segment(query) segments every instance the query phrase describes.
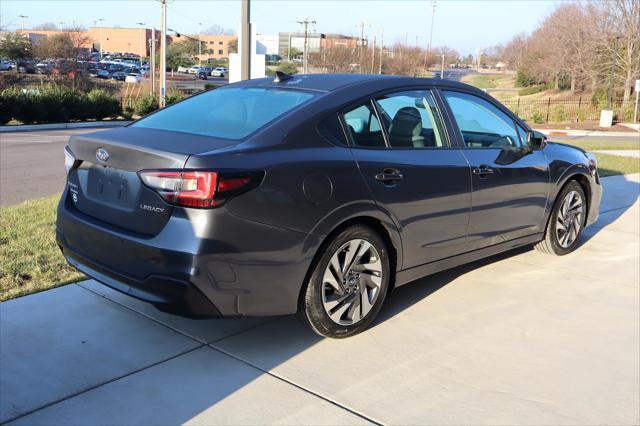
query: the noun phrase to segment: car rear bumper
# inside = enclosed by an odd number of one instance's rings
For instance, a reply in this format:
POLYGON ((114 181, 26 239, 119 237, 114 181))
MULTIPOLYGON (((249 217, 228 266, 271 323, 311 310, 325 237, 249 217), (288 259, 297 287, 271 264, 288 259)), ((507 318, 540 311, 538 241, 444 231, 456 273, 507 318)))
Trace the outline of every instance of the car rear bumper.
POLYGON ((254 222, 237 217, 225 211, 224 207, 212 210, 175 211, 159 235, 152 237, 141 236, 113 226, 80 212, 73 207, 66 190, 58 207, 56 239, 67 261, 73 266, 95 280, 131 296, 154 304, 158 309, 187 317, 204 318, 227 316, 258 316, 296 313, 299 293, 313 256, 321 241, 320 237, 254 222))

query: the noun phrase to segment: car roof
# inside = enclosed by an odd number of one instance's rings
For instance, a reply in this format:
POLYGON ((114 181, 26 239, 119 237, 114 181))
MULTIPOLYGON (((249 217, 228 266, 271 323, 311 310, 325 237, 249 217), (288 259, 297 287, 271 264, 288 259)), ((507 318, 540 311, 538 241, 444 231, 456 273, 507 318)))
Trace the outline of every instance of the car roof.
POLYGON ((281 87, 328 92, 330 92, 350 86, 356 86, 367 85, 376 86, 381 85, 387 87, 396 87, 418 85, 427 85, 443 87, 456 87, 469 89, 471 86, 466 84, 450 80, 445 80, 433 78, 423 78, 392 75, 362 74, 296 74, 290 79, 280 82, 275 82, 273 78, 269 78, 255 79, 243 81, 233 84, 235 86, 270 87, 281 87))

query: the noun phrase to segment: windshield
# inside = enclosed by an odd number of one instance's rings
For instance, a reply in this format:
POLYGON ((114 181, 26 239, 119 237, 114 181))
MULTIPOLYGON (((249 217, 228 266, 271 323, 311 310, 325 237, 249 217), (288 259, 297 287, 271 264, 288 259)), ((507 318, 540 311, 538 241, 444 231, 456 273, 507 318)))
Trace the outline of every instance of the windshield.
POLYGON ((267 88, 235 88, 231 87, 213 90, 191 98, 157 112, 134 123, 131 127, 139 127, 190 133, 228 139, 241 139, 297 106, 316 96, 307 92, 267 88))

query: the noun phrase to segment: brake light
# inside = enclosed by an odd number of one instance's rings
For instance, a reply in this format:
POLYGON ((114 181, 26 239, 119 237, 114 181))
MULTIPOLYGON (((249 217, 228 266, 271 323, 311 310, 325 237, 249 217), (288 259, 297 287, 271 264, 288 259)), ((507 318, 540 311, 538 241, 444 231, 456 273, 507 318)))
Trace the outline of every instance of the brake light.
POLYGON ((159 171, 142 171, 138 173, 144 184, 157 192, 167 202, 176 205, 185 207, 208 208, 218 206, 231 197, 259 185, 262 174, 257 174, 252 172, 243 174, 223 174, 211 171, 179 171, 161 170, 159 171))

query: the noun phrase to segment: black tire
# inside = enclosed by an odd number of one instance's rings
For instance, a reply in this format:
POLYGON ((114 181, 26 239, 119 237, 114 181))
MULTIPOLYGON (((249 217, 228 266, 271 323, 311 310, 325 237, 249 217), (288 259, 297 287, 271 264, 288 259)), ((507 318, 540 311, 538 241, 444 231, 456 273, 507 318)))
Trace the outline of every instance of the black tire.
POLYGON ((533 246, 539 251, 548 254, 562 256, 572 252, 578 247, 583 230, 586 222, 586 218, 588 210, 587 201, 583 188, 578 182, 572 180, 565 185, 559 193, 554 204, 554 206, 546 226, 544 239, 533 246), (565 247, 561 244, 559 235, 555 225, 566 197, 574 190, 581 198, 583 209, 579 228, 576 236, 572 243, 565 247))
MULTIPOLYGON (((363 225, 356 225, 346 228, 333 238, 313 264, 309 282, 303 287, 299 303, 298 316, 307 326, 320 336, 334 338, 345 338, 359 333, 367 329, 378 314, 384 302, 388 290, 390 275, 390 266, 388 250, 382 238, 370 227, 363 225), (381 277, 379 287, 370 309, 362 318, 352 324, 339 324, 332 319, 326 311, 323 299, 329 287, 324 282, 324 275, 333 256, 345 245, 355 240, 363 240, 369 243, 376 251, 380 262, 381 277)), ((364 297, 360 291, 355 290, 349 297, 364 297)), ((355 288, 362 285, 358 274, 358 281, 355 288)), ((364 311, 365 307, 360 307, 360 315, 364 311)), ((368 261, 375 260, 374 256, 368 261)), ((355 304, 360 305, 362 301, 355 304)))

